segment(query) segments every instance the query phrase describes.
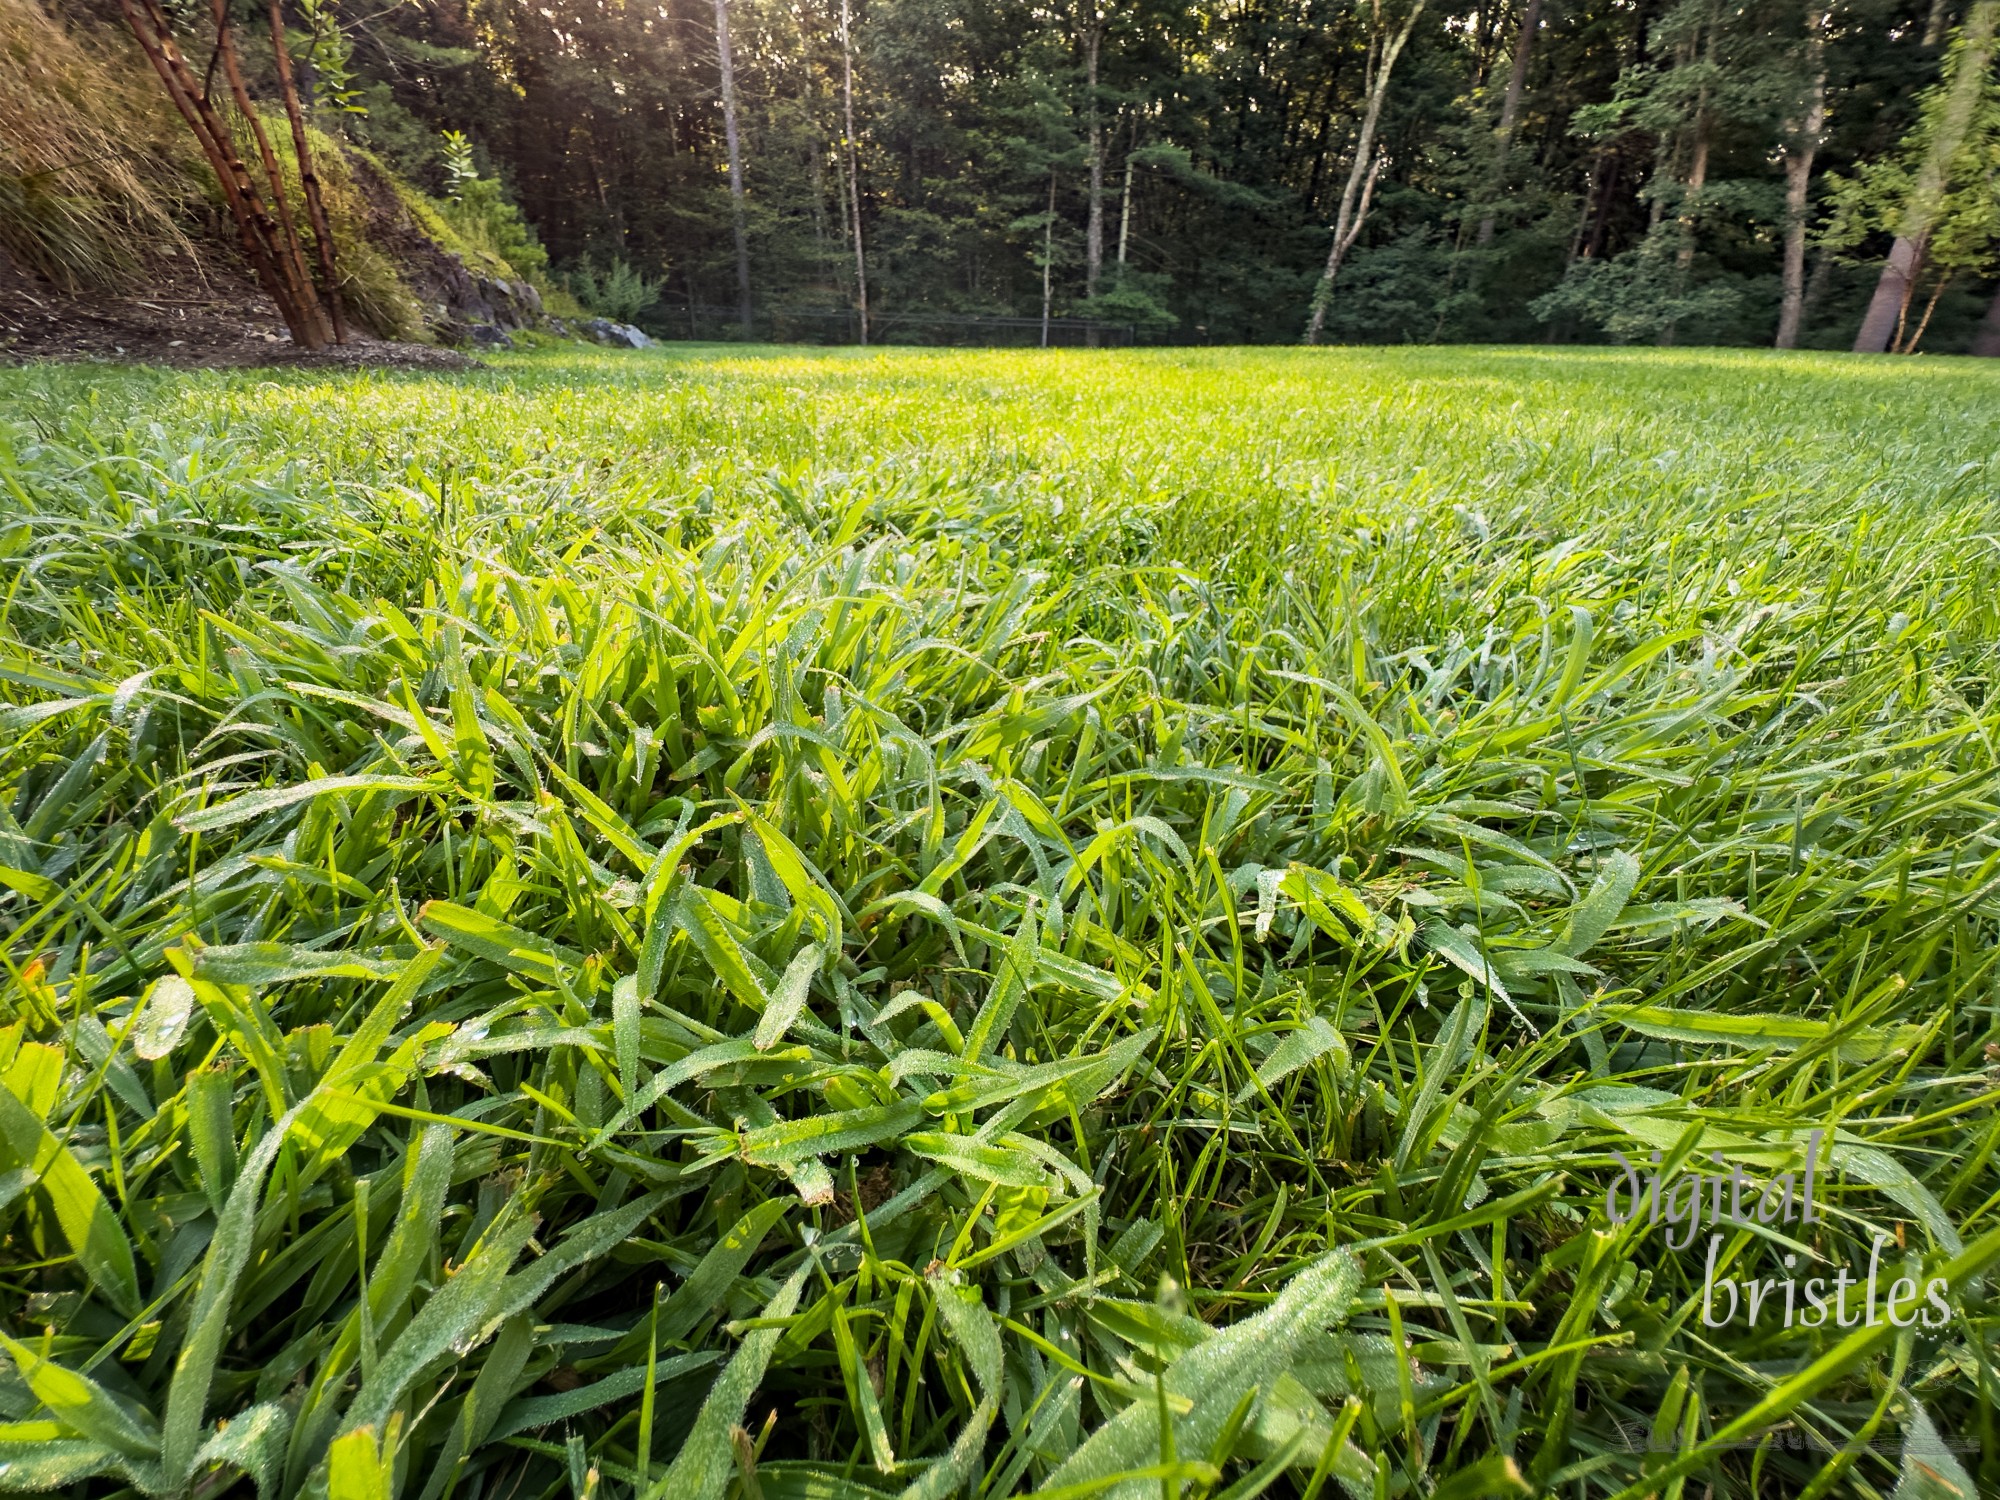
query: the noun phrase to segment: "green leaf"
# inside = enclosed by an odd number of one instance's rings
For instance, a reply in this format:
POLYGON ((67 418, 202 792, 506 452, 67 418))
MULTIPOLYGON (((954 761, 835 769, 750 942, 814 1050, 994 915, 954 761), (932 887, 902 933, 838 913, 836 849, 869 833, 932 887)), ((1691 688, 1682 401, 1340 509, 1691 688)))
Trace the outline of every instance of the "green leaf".
POLYGON ((27 1170, 48 1196, 59 1229, 88 1278, 120 1313, 129 1318, 140 1312, 141 1300, 133 1250, 119 1219, 79 1161, 11 1090, 0 1089, 0 1172, 27 1170))
POLYGON ((738 1001, 760 1015, 769 1008, 770 998, 762 981, 752 969, 750 959, 716 906, 710 893, 698 887, 687 888, 679 906, 679 921, 698 951, 738 1001))
POLYGON ((1565 927, 1551 946, 1558 952, 1572 958, 1579 957, 1597 943, 1618 922, 1640 877, 1641 869, 1638 860, 1624 849, 1614 849, 1605 858, 1590 891, 1571 911, 1565 927))
POLYGON ((807 945, 790 961, 756 1027, 753 1046, 760 1051, 768 1050, 781 1039, 806 1006, 811 979, 823 962, 826 950, 818 943, 807 945))
MULTIPOLYGON (((65 1488, 79 1482, 109 1473, 130 1474, 128 1457, 101 1443, 52 1439, 23 1442, 0 1441, 0 1490, 9 1493, 36 1493, 65 1488)), ((146 1493, 159 1493, 158 1487, 149 1487, 146 1493)))
POLYGON ((539 982, 553 985, 565 970, 574 970, 583 962, 580 954, 543 940, 488 915, 451 902, 430 901, 419 911, 418 924, 457 948, 489 960, 539 982))
POLYGON ((233 1104, 231 1081, 227 1074, 206 1066, 190 1074, 185 1093, 189 1138, 203 1191, 218 1214, 222 1212, 234 1181, 238 1155, 232 1122, 233 1104))
POLYGON ((905 1490, 900 1500, 942 1500, 960 1490, 974 1474, 990 1429, 1004 1396, 1004 1361, 998 1332, 977 1288, 956 1286, 937 1277, 927 1283, 939 1318, 965 1356, 979 1392, 979 1401, 948 1452, 905 1490))
POLYGON ((1031 904, 1023 911, 1013 938, 1004 951, 1000 966, 968 1034, 963 1057, 976 1062, 1003 1037, 1016 1009, 1034 983, 1040 940, 1035 912, 1031 904))
POLYGON ((435 789, 435 782, 420 778, 390 775, 350 775, 321 778, 289 787, 259 790, 192 813, 175 816, 174 824, 186 833, 211 832, 239 824, 320 796, 357 792, 400 791, 421 792, 435 789))
POLYGON ((1938 1432, 1922 1404, 1914 1396, 1903 1395, 1906 1411, 1903 1451, 1899 1479, 1889 1500, 1975 1500, 1980 1493, 1976 1484, 1938 1432))
MULTIPOLYGON (((1266 1091, 1283 1078, 1309 1065, 1322 1056, 1334 1054, 1336 1070, 1344 1075, 1349 1066, 1349 1054, 1346 1042, 1330 1024, 1321 1017, 1313 1016, 1302 1026, 1288 1032, 1256 1070, 1256 1078, 1266 1091)), ((1255 1085, 1246 1085, 1236 1096, 1239 1104, 1257 1092, 1255 1085)))
POLYGON ((245 1159, 210 1240, 188 1321, 188 1328, 169 1388, 163 1431, 161 1464, 168 1483, 178 1488, 188 1484, 200 1445, 216 1361, 229 1331, 229 1312, 238 1281, 254 1246, 256 1209, 265 1178, 289 1129, 305 1105, 299 1105, 275 1122, 245 1159))
POLYGON ((1906 1050, 1920 1041, 1927 1028, 1916 1023, 1889 1027, 1860 1027, 1787 1015, 1704 1012, 1664 1007, 1610 1004, 1598 1008, 1601 1015, 1643 1035, 1666 1040, 1788 1052, 1831 1044, 1833 1055, 1845 1063, 1865 1063, 1906 1050))
POLYGON ((449 1185, 456 1148, 448 1126, 434 1124, 425 1127, 406 1163, 402 1200, 390 1238, 379 1254, 369 1280, 368 1298, 372 1316, 378 1325, 386 1325, 403 1308, 440 1232, 440 1215, 449 1185))
POLYGON ((195 1002, 194 992, 187 980, 176 973, 157 978, 146 992, 139 1011, 127 1032, 134 1055, 143 1060, 152 1061, 168 1056, 184 1034, 195 1002))
POLYGON ((627 1102, 634 1098, 642 1083, 640 1074, 641 1010, 636 980, 632 975, 617 980, 613 990, 613 1039, 622 1096, 627 1102))
POLYGON ((285 1405, 267 1401, 237 1413, 205 1443, 195 1459, 197 1471, 212 1465, 224 1465, 238 1469, 251 1478, 260 1497, 269 1497, 278 1485, 286 1444, 292 1425, 292 1413, 285 1405))
MULTIPOLYGON (((1288 1369, 1302 1340, 1345 1318, 1360 1281, 1359 1266, 1349 1254, 1339 1250, 1297 1273, 1264 1311, 1220 1331, 1171 1363, 1163 1377, 1167 1397, 1184 1397, 1190 1404, 1185 1414, 1172 1419, 1176 1452, 1207 1452, 1247 1390, 1270 1387, 1288 1369)), ((1161 1461, 1159 1414, 1150 1401, 1133 1402, 1096 1431, 1043 1482, 1047 1490, 1098 1482, 1112 1500, 1139 1500, 1148 1493, 1142 1483, 1127 1477, 1132 1470, 1161 1461)))
POLYGON ((404 969, 405 960, 371 958, 354 954, 318 951, 278 942, 260 942, 236 945, 203 947, 195 957, 195 975, 212 983, 258 987, 304 978, 391 979, 404 969))
POLYGON ((677 1342, 686 1336, 704 1316, 716 1310, 728 1290, 789 1206, 781 1199, 769 1199, 746 1212, 731 1229, 713 1244, 692 1272, 661 1308, 658 1326, 662 1342, 677 1342))
POLYGON ((916 1155, 951 1168, 962 1176, 978 1181, 1017 1187, 1044 1186, 1047 1177, 1033 1159, 1022 1152, 984 1144, 966 1136, 927 1132, 904 1136, 898 1145, 916 1155))
MULTIPOLYGON (((759 1326, 748 1332, 703 1402, 687 1439, 662 1478, 647 1492, 646 1500, 717 1500, 737 1471, 728 1433, 742 1422, 744 1411, 761 1382, 783 1330, 777 1327, 759 1326)), ((811 1268, 809 1264, 797 1269, 765 1306, 759 1324, 785 1319, 792 1314, 811 1268)))
POLYGON ((380 1452, 374 1428, 361 1428, 344 1434, 334 1440, 328 1458, 327 1500, 393 1500, 392 1476, 393 1462, 380 1452))
POLYGON ((159 1431, 150 1414, 115 1398, 90 1377, 56 1364, 14 1339, 0 1333, 0 1343, 12 1357, 32 1393, 60 1422, 82 1437, 133 1457, 153 1459, 159 1454, 159 1431))
POLYGON ((744 1159, 761 1165, 780 1166, 807 1158, 863 1148, 893 1138, 924 1119, 924 1109, 914 1101, 804 1117, 746 1131, 740 1136, 739 1151, 744 1159))
POLYGON ((424 1304, 406 1328, 383 1351, 372 1378, 366 1379, 345 1414, 345 1429, 381 1428, 405 1392, 434 1361, 451 1354, 461 1358, 479 1344, 502 1313, 499 1305, 511 1265, 534 1232, 533 1219, 516 1214, 490 1227, 465 1261, 424 1304))
MULTIPOLYGON (((514 1400, 500 1413, 488 1438, 496 1440, 560 1422, 638 1393, 648 1373, 644 1364, 627 1366, 602 1379, 566 1392, 514 1400)), ((657 1359, 654 1371, 655 1381, 664 1383, 714 1363, 720 1356, 712 1350, 657 1359)))
POLYGON ((878 1472, 891 1473, 895 1467, 893 1448, 874 1385, 862 1358, 840 1296, 831 1299, 831 1324, 849 1406, 856 1416, 869 1443, 871 1458, 878 1472))

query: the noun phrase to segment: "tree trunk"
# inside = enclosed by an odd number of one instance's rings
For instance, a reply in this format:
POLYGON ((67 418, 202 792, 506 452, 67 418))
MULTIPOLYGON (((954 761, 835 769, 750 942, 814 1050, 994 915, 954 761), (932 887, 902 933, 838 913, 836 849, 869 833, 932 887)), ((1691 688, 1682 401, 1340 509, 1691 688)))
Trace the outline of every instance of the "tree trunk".
MULTIPOLYGON (((1918 325, 1906 340, 1899 338, 1894 352, 1913 355, 1927 328, 1937 304, 1954 279, 1950 274, 1937 280, 1927 301, 1918 325)), ((1902 322, 1899 318, 1899 336, 1902 322)))
POLYGON ((1855 352, 1887 352, 1912 293, 1921 250, 1915 241, 1899 235, 1893 243, 1853 346, 1855 352))
POLYGON ((2000 288, 1996 288, 1995 294, 1989 305, 1971 346, 1970 353, 1976 356, 2000 358, 2000 288))
POLYGON ((1604 153, 1586 212, 1589 230, 1580 252, 1580 258, 1590 260, 1601 258, 1608 236, 1610 205, 1622 172, 1623 158, 1615 151, 1604 153))
POLYGON ((1088 186, 1085 290, 1087 299, 1096 297, 1103 264, 1104 240, 1104 140, 1098 98, 1098 80, 1103 21, 1092 0, 1088 26, 1085 34, 1088 138, 1088 186))
POLYGON ((1057 180, 1055 170, 1051 167, 1048 210, 1045 219, 1045 243, 1043 259, 1040 342, 1043 349, 1049 348, 1052 301, 1053 230, 1055 219, 1056 193, 1057 180))
MULTIPOLYGON (((1711 123, 1708 112, 1709 92, 1705 84, 1698 93, 1693 120, 1693 145, 1689 171, 1678 213, 1681 241, 1676 254, 1676 296, 1682 293, 1696 253, 1701 197, 1705 187, 1710 151, 1711 123)), ((1714 64, 1718 24, 1711 10, 1706 29, 1705 62, 1714 64)), ((1671 339, 1672 323, 1667 331, 1671 339)))
POLYGON ((303 347, 317 351, 332 339, 332 329, 314 288, 284 188, 279 163, 245 83, 235 46, 226 0, 213 0, 212 9, 217 30, 216 50, 238 110, 252 133, 271 192, 271 207, 276 223, 280 273, 292 292, 309 335, 303 347))
POLYGON ((293 76, 292 62, 285 36, 280 0, 268 0, 268 18, 280 88, 290 127, 305 201, 315 240, 315 246, 334 342, 344 344, 348 339, 336 268, 335 246, 311 152, 301 100, 293 76))
POLYGON ((851 38, 851 0, 841 0, 841 37, 843 53, 843 104, 849 204, 856 272, 859 343, 866 347, 870 335, 866 266, 858 182, 858 155, 855 128, 853 88, 853 60, 851 38))
POLYGON ((1806 34, 1805 59, 1809 80, 1802 129, 1792 136, 1785 154, 1786 212, 1780 319, 1774 345, 1778 349, 1796 349, 1803 318, 1805 282, 1806 223, 1811 172, 1825 122, 1824 29, 1827 17, 1825 5, 1815 4, 1808 10, 1806 34))
MULTIPOLYGON (((1532 46, 1538 29, 1541 0, 1527 0, 1517 36, 1498 129, 1496 168, 1492 189, 1496 194, 1503 190, 1532 46)), ((1490 210, 1480 220, 1475 243, 1482 248, 1491 242, 1494 234, 1497 215, 1490 210)))
POLYGON ((1414 0, 1411 10, 1393 39, 1383 48, 1377 69, 1369 87, 1366 107, 1351 168, 1338 210, 1330 253, 1314 296, 1305 342, 1312 346, 1318 344, 1338 273, 1345 256, 1365 222, 1368 201, 1380 164, 1372 150, 1394 64, 1413 32, 1426 0, 1414 0))
POLYGON ((314 348, 316 323, 295 297, 280 267, 281 252, 271 219, 229 132, 174 41, 171 25, 155 0, 119 0, 125 20, 214 171, 237 230, 245 257, 261 286, 272 299, 293 338, 301 347, 314 348))
POLYGON ((2000 0, 1975 0, 1964 27, 1965 46, 1958 55, 1938 129, 1931 142, 1904 215, 1904 219, 1854 343, 1854 352, 1882 353, 1888 349, 1910 299, 1916 263, 1936 219, 1947 182, 1950 161, 1962 143, 1978 101, 1993 48, 1996 21, 2000 21, 2000 0))
MULTIPOLYGON (((1128 151, 1124 169, 1116 263, 1121 267, 1127 265, 1131 222, 1134 170, 1133 155, 1128 151)), ((1137 133, 1135 128, 1132 149, 1136 150, 1137 133)))
POLYGON ((1696 134, 1689 173, 1677 218, 1682 240, 1676 255, 1677 274, 1683 280, 1692 265, 1696 249, 1696 238, 1701 195, 1704 191, 1709 155, 1709 136, 1706 109, 1698 108, 1695 127, 1696 134))
POLYGON ((739 302, 739 318, 746 340, 753 334, 753 320, 745 196, 736 101, 736 91, 727 0, 714 0, 716 37, 730 187, 739 302))

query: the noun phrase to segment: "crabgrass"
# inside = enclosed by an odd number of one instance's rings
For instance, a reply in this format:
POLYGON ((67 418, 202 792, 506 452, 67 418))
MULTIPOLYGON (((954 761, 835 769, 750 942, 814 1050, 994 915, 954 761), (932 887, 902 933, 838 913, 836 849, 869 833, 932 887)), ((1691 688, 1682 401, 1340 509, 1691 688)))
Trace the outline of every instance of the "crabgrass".
POLYGON ((474 375, 0 371, 0 1284, 5 1286, 0 1489, 476 1500, 716 1496, 1957 1494, 2000 1479, 1989 1267, 2000 1257, 2000 830, 1994 742, 2000 384, 1977 364, 1668 352, 801 353, 696 350, 504 357, 474 375), (1606 1211, 1658 1152, 1662 1171, 1815 1172, 1819 1219, 1679 1228, 1606 1211), (1784 1282, 1864 1272, 1875 1252, 1882 1278, 1943 1279, 1948 1320, 1779 1317, 1784 1282), (1758 1320, 1704 1321, 1708 1279, 1769 1280, 1758 1320))

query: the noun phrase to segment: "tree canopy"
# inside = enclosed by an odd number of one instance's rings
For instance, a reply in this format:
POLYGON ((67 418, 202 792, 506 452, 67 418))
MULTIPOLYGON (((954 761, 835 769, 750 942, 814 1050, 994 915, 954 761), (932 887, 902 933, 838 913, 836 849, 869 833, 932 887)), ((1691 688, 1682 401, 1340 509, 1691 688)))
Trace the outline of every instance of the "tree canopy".
MULTIPOLYGON (((1930 135, 1954 39, 1990 0, 1401 0, 736 0, 429 0, 383 8, 314 0, 304 71, 356 139, 439 193, 471 166, 517 203, 558 271, 586 289, 615 273, 656 290, 645 316, 661 328, 729 337, 742 303, 848 338, 863 276, 874 318, 1085 316, 1191 341, 1297 341, 1316 320, 1329 340, 1772 342, 1790 301, 1791 343, 1846 348, 1867 304, 1930 135)), ((1926 318, 1923 348, 1964 348, 1993 292, 1999 195, 1984 104, 1955 167, 1897 346, 1926 318)))

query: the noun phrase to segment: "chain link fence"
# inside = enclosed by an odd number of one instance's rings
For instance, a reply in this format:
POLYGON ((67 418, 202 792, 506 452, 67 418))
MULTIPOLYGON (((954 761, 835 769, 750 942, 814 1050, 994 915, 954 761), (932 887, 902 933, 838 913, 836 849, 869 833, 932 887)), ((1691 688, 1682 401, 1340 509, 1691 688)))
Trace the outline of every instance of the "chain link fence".
MULTIPOLYGON (((1136 329, 1131 325, 1084 319, 941 314, 890 311, 870 313, 869 343, 950 347, 1126 347, 1135 342, 1136 329)), ((747 336, 738 307, 725 305, 655 306, 641 326, 652 336, 668 340, 741 341, 837 345, 860 343, 860 316, 852 309, 754 308, 747 336)))

